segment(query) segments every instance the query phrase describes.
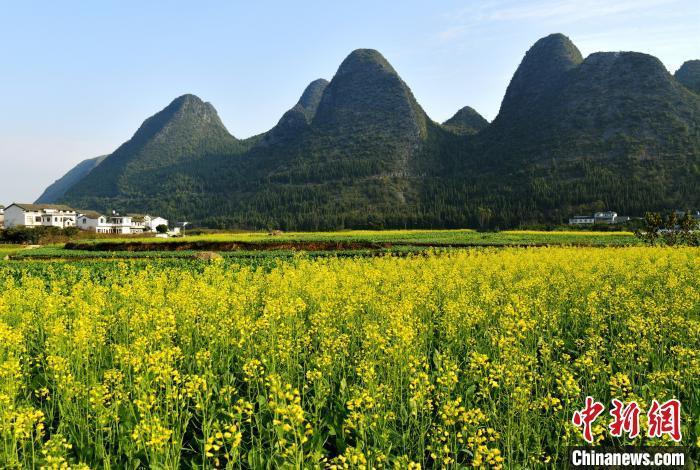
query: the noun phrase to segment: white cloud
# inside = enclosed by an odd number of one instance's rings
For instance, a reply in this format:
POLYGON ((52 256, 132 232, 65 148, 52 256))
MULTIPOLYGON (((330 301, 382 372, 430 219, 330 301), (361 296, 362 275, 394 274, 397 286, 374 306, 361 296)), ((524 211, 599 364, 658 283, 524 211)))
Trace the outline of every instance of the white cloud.
POLYGON ((476 28, 486 27, 492 23, 532 21, 552 25, 565 25, 588 20, 613 18, 622 19, 631 15, 646 15, 654 13, 661 7, 680 2, 677 0, 624 0, 620 1, 600 0, 543 0, 531 2, 517 2, 498 0, 486 0, 444 16, 449 23, 444 29, 438 33, 438 37, 445 41, 453 40, 476 28))

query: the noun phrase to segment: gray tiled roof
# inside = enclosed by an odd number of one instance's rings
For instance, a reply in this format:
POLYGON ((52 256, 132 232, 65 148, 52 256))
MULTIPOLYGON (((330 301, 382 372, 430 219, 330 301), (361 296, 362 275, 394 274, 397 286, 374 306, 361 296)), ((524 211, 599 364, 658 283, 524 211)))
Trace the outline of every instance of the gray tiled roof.
POLYGON ((57 210, 62 211, 73 211, 75 210, 66 205, 54 204, 38 204, 16 203, 10 204, 21 208, 26 211, 35 211, 49 209, 57 210))

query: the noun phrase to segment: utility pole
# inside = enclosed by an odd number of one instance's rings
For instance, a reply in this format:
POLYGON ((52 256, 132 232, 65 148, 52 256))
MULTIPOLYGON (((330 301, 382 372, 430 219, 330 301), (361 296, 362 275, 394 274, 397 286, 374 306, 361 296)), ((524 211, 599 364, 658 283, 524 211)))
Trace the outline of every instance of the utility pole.
POLYGON ((182 234, 183 238, 185 236, 185 232, 186 226, 187 225, 190 223, 186 221, 185 222, 181 222, 180 224, 182 227, 182 234))

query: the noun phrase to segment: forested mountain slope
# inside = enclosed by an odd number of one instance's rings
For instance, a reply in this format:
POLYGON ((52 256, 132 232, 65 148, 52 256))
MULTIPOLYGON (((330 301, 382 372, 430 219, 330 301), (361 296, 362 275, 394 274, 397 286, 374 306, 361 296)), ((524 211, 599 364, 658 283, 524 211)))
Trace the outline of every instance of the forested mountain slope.
POLYGON ((192 95, 182 96, 145 122, 133 137, 73 185, 60 200, 80 208, 159 212, 171 219, 218 227, 316 229, 395 227, 515 226, 522 223, 560 221, 576 213, 610 208, 629 215, 640 215, 647 210, 699 208, 700 196, 695 189, 700 183, 700 97, 692 91, 695 71, 692 60, 672 76, 657 58, 637 52, 603 52, 584 57, 565 35, 554 34, 538 40, 526 54, 506 91, 498 116, 490 124, 468 105, 443 124, 432 122, 395 69, 379 52, 367 48, 354 51, 344 60, 331 81, 316 79, 269 132, 241 141, 227 132, 213 107, 192 95))

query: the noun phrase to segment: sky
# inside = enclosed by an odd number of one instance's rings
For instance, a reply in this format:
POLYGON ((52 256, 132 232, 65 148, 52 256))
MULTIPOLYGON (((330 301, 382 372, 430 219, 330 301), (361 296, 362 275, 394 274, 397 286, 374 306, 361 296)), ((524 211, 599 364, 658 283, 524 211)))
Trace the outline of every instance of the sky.
POLYGON ((473 1, 440 0, 368 1, 185 1, 0 1, 0 204, 34 201, 48 185, 83 159, 110 153, 131 137, 143 120, 183 93, 193 93, 214 105, 229 131, 241 139, 270 129, 297 100, 307 84, 317 78, 331 79, 343 59, 355 48, 377 48, 397 70, 433 121, 443 122, 464 105, 470 105, 491 121, 496 115, 508 83, 527 49, 538 39, 556 31, 568 35, 585 56, 596 51, 638 51, 655 55, 672 74, 685 60, 700 59, 700 2, 696 0, 495 0, 473 1))

